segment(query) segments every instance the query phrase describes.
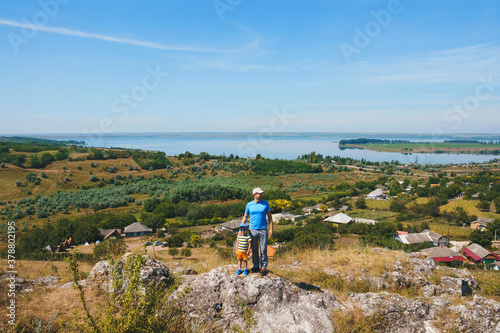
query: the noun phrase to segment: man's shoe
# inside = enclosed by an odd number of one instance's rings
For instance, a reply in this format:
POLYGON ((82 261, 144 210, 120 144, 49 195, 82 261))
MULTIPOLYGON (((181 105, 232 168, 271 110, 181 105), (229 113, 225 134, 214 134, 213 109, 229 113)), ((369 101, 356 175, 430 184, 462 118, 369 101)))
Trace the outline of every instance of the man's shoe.
POLYGON ((251 267, 251 272, 254 273, 255 273, 259 272, 259 268, 257 267, 253 267, 252 269, 251 267))
POLYGON ((260 276, 265 276, 266 274, 266 269, 262 269, 260 272, 260 276))
POLYGON ((239 268, 236 273, 238 275, 240 275, 242 272, 241 268, 240 270, 239 268))

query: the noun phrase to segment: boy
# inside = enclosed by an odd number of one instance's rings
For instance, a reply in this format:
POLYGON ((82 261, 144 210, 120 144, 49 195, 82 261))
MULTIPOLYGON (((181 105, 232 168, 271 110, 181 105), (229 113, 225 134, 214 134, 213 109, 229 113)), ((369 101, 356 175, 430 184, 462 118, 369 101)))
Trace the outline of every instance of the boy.
POLYGON ((242 272, 242 265, 244 262, 244 275, 248 275, 249 271, 247 267, 247 262, 250 251, 250 244, 251 238, 247 231, 247 225, 243 222, 239 227, 239 231, 237 236, 236 245, 236 252, 238 260, 238 269, 236 273, 239 276, 242 272))

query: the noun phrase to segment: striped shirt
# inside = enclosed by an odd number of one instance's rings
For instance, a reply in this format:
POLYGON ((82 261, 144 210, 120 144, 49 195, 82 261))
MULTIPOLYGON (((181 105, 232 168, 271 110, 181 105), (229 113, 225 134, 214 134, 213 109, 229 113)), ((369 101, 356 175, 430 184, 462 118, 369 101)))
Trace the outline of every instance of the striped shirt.
POLYGON ((238 245, 237 250, 243 252, 247 252, 249 247, 249 243, 251 240, 251 236, 246 233, 243 235, 238 235, 237 239, 238 241, 238 245))

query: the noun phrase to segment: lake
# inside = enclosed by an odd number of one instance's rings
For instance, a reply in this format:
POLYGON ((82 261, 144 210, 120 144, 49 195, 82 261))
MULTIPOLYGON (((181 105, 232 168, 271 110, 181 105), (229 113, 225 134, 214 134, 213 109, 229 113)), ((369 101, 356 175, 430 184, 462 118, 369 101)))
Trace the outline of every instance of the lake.
MULTIPOLYGON (((299 156, 314 151, 318 154, 353 158, 358 160, 363 159, 374 162, 391 161, 397 161, 401 163, 417 162, 421 164, 457 164, 475 162, 485 162, 500 156, 490 155, 455 154, 407 154, 371 151, 359 149, 351 149, 339 150, 338 141, 347 137, 297 136, 285 136, 264 137, 219 133, 165 134, 158 134, 120 134, 104 135, 98 138, 94 138, 83 135, 38 135, 53 139, 80 140, 85 141, 87 145, 97 147, 115 147, 162 151, 169 155, 176 155, 187 151, 197 154, 201 152, 206 152, 213 155, 237 155, 241 157, 255 157, 258 153, 267 158, 295 159, 299 156)), ((418 142, 427 141, 443 142, 442 140, 420 139, 409 139, 418 142)), ((404 137, 397 138, 390 137, 394 140, 409 140, 404 137)))

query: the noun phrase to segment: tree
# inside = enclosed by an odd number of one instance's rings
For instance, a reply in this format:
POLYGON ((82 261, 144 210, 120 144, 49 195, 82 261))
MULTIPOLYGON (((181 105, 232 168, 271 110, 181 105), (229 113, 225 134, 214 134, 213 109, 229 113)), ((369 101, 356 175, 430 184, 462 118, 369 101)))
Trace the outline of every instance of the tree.
POLYGON ((494 200, 495 207, 495 211, 498 215, 500 212, 500 196, 498 197, 494 200))
POLYGON ((489 230, 482 231, 478 229, 476 229, 471 232, 470 237, 470 241, 479 245, 485 248, 490 248, 492 243, 493 235, 489 230))
POLYGON ((489 202, 485 200, 480 200, 476 205, 477 208, 482 211, 485 212, 490 210, 490 202, 489 202))
POLYGON ((389 210, 395 212, 402 212, 406 210, 406 201, 400 200, 391 200, 389 207, 389 210))
POLYGON ((366 209, 367 207, 365 198, 361 197, 359 198, 358 198, 355 204, 356 208, 361 209, 366 209))
POLYGON ((149 214, 143 219, 142 223, 148 227, 152 228, 155 230, 160 229, 158 228, 163 228, 165 224, 165 218, 159 215, 153 215, 149 214))

